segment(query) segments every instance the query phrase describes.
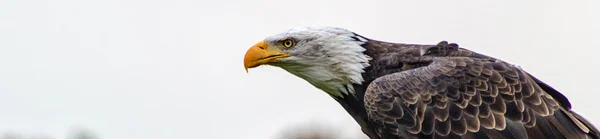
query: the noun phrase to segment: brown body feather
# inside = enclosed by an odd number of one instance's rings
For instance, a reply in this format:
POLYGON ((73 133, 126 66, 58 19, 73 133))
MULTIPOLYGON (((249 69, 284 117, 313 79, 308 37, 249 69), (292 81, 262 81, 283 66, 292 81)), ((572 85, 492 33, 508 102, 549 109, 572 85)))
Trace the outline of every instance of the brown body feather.
POLYGON ((560 93, 523 70, 503 61, 464 49, 455 44, 450 44, 443 42, 437 45, 418 45, 389 43, 370 40, 362 46, 368 50, 364 53, 374 58, 370 62, 371 66, 366 69, 364 74, 365 84, 361 85, 354 85, 356 92, 356 97, 348 97, 338 100, 363 128, 364 132, 373 139, 417 138, 464 139, 573 139, 585 138, 596 139, 600 138, 599 131, 585 119, 571 110, 571 106, 567 99, 560 93))

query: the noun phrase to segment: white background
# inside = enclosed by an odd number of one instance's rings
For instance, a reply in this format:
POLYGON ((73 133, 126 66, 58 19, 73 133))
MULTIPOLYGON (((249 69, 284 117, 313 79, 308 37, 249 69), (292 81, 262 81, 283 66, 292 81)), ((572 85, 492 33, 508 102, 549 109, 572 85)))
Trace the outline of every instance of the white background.
POLYGON ((83 129, 92 131, 102 139, 174 139, 195 138, 218 139, 253 139, 276 138, 282 132, 297 125, 312 123, 332 126, 338 134, 360 134, 358 126, 332 98, 304 81, 278 68, 264 66, 244 72, 242 60, 247 48, 266 37, 293 27, 323 25, 343 27, 370 38, 393 42, 433 44, 445 39, 463 47, 517 64, 563 93, 569 98, 575 110, 600 127, 598 78, 600 43, 600 0, 556 0, 522 1, 518 0, 490 1, 465 0, 451 1, 354 1, 348 0, 326 1, 311 0, 297 1, 265 0, 254 1, 236 0, 112 0, 92 1, 70 0, 0 0, 0 134, 16 133, 28 136, 48 136, 55 139, 65 138, 74 130, 83 129))

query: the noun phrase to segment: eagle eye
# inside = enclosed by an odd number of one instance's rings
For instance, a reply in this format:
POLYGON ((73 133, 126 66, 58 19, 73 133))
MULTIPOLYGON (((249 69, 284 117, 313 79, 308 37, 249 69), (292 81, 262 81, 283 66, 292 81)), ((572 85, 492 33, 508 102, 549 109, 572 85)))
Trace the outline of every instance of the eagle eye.
POLYGON ((290 48, 294 46, 295 45, 295 41, 292 39, 284 39, 282 43, 282 45, 286 48, 290 48))

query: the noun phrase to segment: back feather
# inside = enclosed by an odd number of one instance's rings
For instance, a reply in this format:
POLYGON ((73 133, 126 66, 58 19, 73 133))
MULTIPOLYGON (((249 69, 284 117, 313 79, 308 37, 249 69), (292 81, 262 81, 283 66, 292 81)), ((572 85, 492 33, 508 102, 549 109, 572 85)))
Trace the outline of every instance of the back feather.
POLYGON ((567 99, 560 93, 523 70, 503 61, 460 48, 455 44, 449 44, 445 41, 434 46, 395 44, 375 41, 371 40, 364 46, 374 59, 371 63, 375 66, 365 74, 379 78, 373 79, 367 88, 364 99, 366 111, 369 119, 377 125, 377 132, 380 138, 392 139, 397 138, 488 139, 564 139, 581 138, 600 139, 599 131, 584 118, 570 110, 571 106, 567 99))

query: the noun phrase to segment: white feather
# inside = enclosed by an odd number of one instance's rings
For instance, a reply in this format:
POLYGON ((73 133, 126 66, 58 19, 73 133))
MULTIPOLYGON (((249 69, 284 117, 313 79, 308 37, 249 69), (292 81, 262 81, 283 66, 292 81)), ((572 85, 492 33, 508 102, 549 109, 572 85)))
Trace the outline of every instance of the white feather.
POLYGON ((343 97, 355 91, 351 84, 360 84, 364 81, 362 74, 365 68, 369 66, 370 57, 363 53, 366 49, 361 46, 368 40, 356 35, 352 32, 345 29, 332 27, 305 27, 290 30, 267 38, 267 42, 274 42, 283 38, 292 37, 297 38, 299 42, 295 48, 287 51, 293 56, 281 59, 281 63, 275 65, 280 67, 293 74, 307 81, 316 87, 334 96, 343 97), (352 39, 357 37, 358 40, 352 39))

